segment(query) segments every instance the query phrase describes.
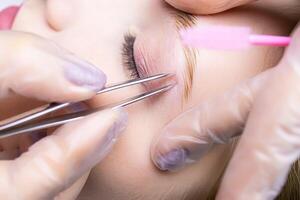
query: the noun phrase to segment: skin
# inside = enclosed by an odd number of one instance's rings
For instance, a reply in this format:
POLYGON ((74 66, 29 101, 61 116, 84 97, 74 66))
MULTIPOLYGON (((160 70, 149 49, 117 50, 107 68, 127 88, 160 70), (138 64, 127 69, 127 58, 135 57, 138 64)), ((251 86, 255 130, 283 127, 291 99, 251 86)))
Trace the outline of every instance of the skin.
MULTIPOLYGON (((197 63, 192 91, 188 100, 182 100, 184 83, 182 73, 186 66, 182 47, 176 35, 175 24, 169 12, 160 0, 117 0, 113 2, 94 0, 87 1, 77 0, 71 2, 58 0, 41 1, 37 0, 30 0, 25 2, 19 13, 13 26, 14 30, 31 32, 52 40, 77 55, 98 66, 108 77, 108 84, 129 79, 129 72, 123 67, 120 49, 123 42, 124 34, 130 31, 136 33, 135 53, 141 52, 147 55, 151 73, 172 72, 176 74, 177 85, 169 92, 153 99, 139 103, 127 109, 129 113, 129 124, 124 134, 109 156, 94 168, 79 199, 95 199, 100 196, 104 199, 200 199, 205 199, 222 173, 227 160, 230 156, 231 145, 217 146, 196 164, 178 173, 171 174, 159 172, 150 160, 150 147, 152 142, 159 134, 163 126, 179 114, 198 103, 223 94, 235 85, 254 76, 264 70, 277 64, 282 54, 282 49, 262 47, 257 47, 238 52, 226 52, 198 50, 196 59, 197 63)), ((287 18, 279 17, 276 11, 266 11, 260 6, 246 8, 241 8, 213 16, 202 16, 197 18, 197 25, 214 24, 251 26, 256 33, 263 33, 281 35, 288 35, 294 23, 287 18)), ((98 97, 87 103, 93 107, 113 102, 140 93, 154 86, 149 85, 145 86, 141 85, 98 97)), ((79 192, 85 182, 85 176, 72 188, 64 194, 69 198, 74 198, 79 192)), ((21 105, 29 102, 17 97, 17 102, 21 105)), ((6 110, 7 116, 12 114, 10 110, 6 110)), ((4 107, 12 106, 9 101, 4 107)))

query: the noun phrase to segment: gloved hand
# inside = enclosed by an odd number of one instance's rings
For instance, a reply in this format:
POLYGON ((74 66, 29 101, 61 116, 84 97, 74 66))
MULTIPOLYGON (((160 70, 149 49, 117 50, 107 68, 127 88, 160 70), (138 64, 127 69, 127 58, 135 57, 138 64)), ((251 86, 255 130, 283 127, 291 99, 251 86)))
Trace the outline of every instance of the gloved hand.
MULTIPOLYGON (((177 170, 197 160, 210 149, 211 145, 229 142, 234 137, 242 133, 242 135, 227 169, 216 199, 239 199, 274 199, 280 191, 284 184, 291 166, 300 156, 300 31, 299 27, 293 35, 292 42, 278 66, 265 72, 250 80, 243 83, 224 95, 201 104, 197 107, 181 115, 165 127, 158 139, 152 147, 152 158, 158 169, 171 171, 177 170)), ((196 1, 175 1, 179 3, 189 2, 195 3, 196 1)), ((219 1, 229 3, 224 5, 231 6, 230 1, 219 1)), ((212 2, 216 3, 217 1, 207 1, 212 2)))
MULTIPOLYGON (((79 121, 68 124, 58 129, 54 134, 43 139, 32 146, 29 151, 12 161, 6 160, 0 162, 0 199, 50 199, 61 197, 61 192, 66 190, 78 179, 100 161, 108 153, 116 139, 125 127, 126 123, 126 115, 121 111, 116 110, 112 111, 107 110, 87 117, 79 121)), ((80 101, 91 97, 99 90, 103 88, 106 82, 106 77, 100 70, 88 63, 77 58, 53 43, 34 35, 19 32, 3 31, 0 34, 0 50, 1 54, 0 65, 0 106, 5 98, 11 95, 19 95, 50 102, 80 101)), ((0 147, 0 151, 5 150, 5 144, 0 147)), ((0 118, 5 118, 3 117, 0 112, 0 118)))
POLYGON ((103 88, 106 82, 106 77, 104 73, 89 63, 79 59, 75 56, 51 42, 32 34, 10 31, 0 31, 0 41, 1 45, 0 50, 1 54, 0 67, 1 72, 0 79, 0 100, 9 95, 17 94, 27 97, 35 98, 39 100, 51 102, 78 101, 90 98, 103 88))

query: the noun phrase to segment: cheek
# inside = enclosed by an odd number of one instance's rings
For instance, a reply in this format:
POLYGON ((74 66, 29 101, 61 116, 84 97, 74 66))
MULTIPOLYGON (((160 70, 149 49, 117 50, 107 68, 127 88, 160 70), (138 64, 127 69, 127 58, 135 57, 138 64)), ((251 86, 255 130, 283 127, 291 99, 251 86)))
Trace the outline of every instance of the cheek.
MULTIPOLYGON (((211 191, 221 174, 225 166, 225 159, 230 156, 223 152, 228 152, 228 147, 225 146, 217 148, 210 153, 197 164, 178 173, 165 173, 157 171, 151 162, 149 152, 150 142, 153 136, 147 134, 143 129, 148 127, 138 128, 134 127, 135 136, 130 136, 126 131, 127 136, 120 140, 118 145, 115 147, 113 152, 100 164, 94 169, 91 178, 88 183, 88 188, 95 188, 95 191, 84 191, 90 194, 103 197, 105 199, 131 199, 134 197, 145 200, 160 199, 162 198, 167 200, 178 199, 183 199, 184 196, 193 197, 187 199, 199 199, 199 197, 205 198, 211 191), (142 138, 136 138, 139 134, 143 134, 142 138)), ((129 127, 128 131, 133 131, 129 127)))
POLYGON ((225 161, 226 153, 228 149, 226 146, 216 149, 209 154, 202 161, 191 167, 179 173, 163 173, 157 170, 150 159, 150 148, 152 143, 158 135, 165 124, 181 112, 181 107, 170 104, 169 95, 155 100, 150 104, 146 102, 136 104, 128 108, 129 116, 129 125, 122 137, 107 158, 94 169, 87 186, 88 190, 84 191, 84 193, 102 197, 105 199, 130 199, 134 197, 145 200, 160 199, 164 196, 164 199, 175 199, 182 198, 186 195, 195 195, 202 194, 199 196, 205 197, 216 182, 222 171, 225 161))

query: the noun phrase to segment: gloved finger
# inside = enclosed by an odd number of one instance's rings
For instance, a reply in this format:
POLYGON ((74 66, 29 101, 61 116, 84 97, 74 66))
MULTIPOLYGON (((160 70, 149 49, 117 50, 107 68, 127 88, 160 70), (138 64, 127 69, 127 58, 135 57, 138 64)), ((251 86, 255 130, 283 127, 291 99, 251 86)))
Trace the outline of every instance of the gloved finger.
POLYGON ((75 182, 75 183, 55 197, 55 200, 70 200, 79 199, 76 197, 78 197, 86 183, 89 177, 91 170, 90 170, 86 173, 75 182))
POLYGON ((265 84, 254 103, 244 132, 226 172, 218 196, 219 199, 228 199, 232 200, 237 199, 275 199, 284 184, 291 166, 296 160, 300 158, 300 66, 300 29, 298 29, 295 34, 291 45, 288 49, 284 58, 274 74, 268 80, 265 84))
MULTIPOLYGON (((47 136, 47 132, 49 135, 57 128, 49 128, 51 129, 36 131, 37 132, 32 132, 29 134, 25 134, 13 136, 6 138, 1 139, 0 142, 0 152, 1 150, 5 152, 4 156, 0 156, 0 160, 12 160, 18 157, 23 153, 27 151, 30 146, 41 139, 47 136)), ((88 106, 83 102, 78 102, 64 109, 57 112, 56 111, 55 115, 61 115, 69 113, 79 112, 88 109, 88 106)), ((49 115, 51 116, 55 113, 49 115)))
POLYGON ((79 101, 92 97, 99 90, 103 88, 106 82, 106 77, 103 72, 91 64, 78 58, 70 53, 64 50, 52 42, 34 35, 27 33, 8 31, 0 31, 0 50, 2 57, 0 63, 0 68, 1 72, 0 79, 0 99, 14 93, 24 96, 50 102, 79 101))
POLYGON ((238 135, 242 132, 254 99, 257 92, 271 73, 273 73, 273 69, 272 69, 261 74, 256 77, 241 84, 223 95, 202 103, 196 107, 189 110, 179 116, 164 127, 158 137, 153 143, 151 149, 151 154, 153 162, 160 170, 175 171, 180 169, 198 160, 209 151, 214 144, 223 144, 228 142, 234 137, 238 135))
POLYGON ((187 12, 194 14, 209 14, 221 12, 241 5, 256 1, 257 0, 164 0, 168 3, 178 9, 187 12))
POLYGON ((70 186, 86 172, 104 158, 111 149, 116 140, 124 129, 127 122, 127 115, 122 111, 113 111, 107 110, 87 117, 77 122, 70 123, 57 130, 54 135, 49 136, 34 144, 29 150, 14 161, 1 162, 0 169, 2 186, 0 190, 1 197, 5 199, 27 199, 52 199, 58 194, 70 186))

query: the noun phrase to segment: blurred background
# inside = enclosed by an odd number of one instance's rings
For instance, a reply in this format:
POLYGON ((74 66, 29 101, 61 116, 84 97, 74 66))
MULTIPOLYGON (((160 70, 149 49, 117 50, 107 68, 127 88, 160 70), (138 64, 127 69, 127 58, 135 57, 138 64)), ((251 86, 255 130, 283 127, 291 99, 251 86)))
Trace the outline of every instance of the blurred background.
POLYGON ((0 0, 0 10, 1 10, 9 5, 14 4, 14 5, 18 5, 21 4, 22 0, 0 0))

